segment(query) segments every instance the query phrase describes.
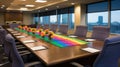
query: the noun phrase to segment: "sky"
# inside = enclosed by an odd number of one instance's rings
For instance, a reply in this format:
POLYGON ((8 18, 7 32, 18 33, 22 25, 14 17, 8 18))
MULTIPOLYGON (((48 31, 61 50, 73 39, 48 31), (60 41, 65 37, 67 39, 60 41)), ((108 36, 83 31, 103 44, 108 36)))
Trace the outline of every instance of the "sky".
MULTIPOLYGON (((93 23, 98 21, 98 16, 103 16, 103 22, 108 22, 108 12, 101 12, 97 13, 89 13, 88 16, 88 22, 89 22, 93 23)), ((111 11, 111 22, 117 22, 115 21, 120 22, 120 10, 116 10, 118 11, 111 11)))

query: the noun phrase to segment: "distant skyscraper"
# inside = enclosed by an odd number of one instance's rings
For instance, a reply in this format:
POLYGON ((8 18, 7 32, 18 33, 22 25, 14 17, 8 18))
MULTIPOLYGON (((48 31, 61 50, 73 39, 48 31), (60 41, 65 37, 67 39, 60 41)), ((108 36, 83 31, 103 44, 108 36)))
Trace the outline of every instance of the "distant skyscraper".
POLYGON ((96 23, 100 24, 98 25, 103 24, 103 16, 98 16, 98 22, 96 23))

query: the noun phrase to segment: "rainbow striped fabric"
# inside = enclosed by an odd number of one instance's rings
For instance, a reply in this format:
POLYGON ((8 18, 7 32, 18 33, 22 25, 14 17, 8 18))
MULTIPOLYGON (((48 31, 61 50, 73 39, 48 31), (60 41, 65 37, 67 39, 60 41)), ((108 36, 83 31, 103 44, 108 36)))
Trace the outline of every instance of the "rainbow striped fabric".
MULTIPOLYGON (((49 43, 58 47, 63 48, 67 47, 74 46, 86 45, 88 42, 75 38, 71 38, 67 36, 62 35, 54 34, 54 36, 51 40, 47 37, 45 36, 44 38, 37 34, 28 33, 24 30, 25 31, 21 31, 28 34, 32 36, 36 36, 35 37, 45 41, 49 43)), ((19 29, 19 31, 20 31, 20 30, 19 29)))

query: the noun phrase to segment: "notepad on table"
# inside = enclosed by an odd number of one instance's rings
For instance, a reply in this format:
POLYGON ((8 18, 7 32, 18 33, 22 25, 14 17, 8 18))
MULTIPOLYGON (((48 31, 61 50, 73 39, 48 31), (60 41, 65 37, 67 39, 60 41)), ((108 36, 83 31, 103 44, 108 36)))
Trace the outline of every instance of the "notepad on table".
POLYGON ((14 31, 10 33, 14 34, 17 34, 19 32, 16 31, 14 31))
POLYGON ((10 29, 6 29, 12 32, 13 31, 15 30, 8 28, 10 29))
POLYGON ((95 39, 85 39, 85 41, 95 41, 95 39))
POLYGON ((71 38, 79 37, 74 35, 70 35, 67 37, 73 37, 71 38))
POLYGON ((82 48, 82 50, 92 53, 99 52, 100 50, 94 48, 88 47, 86 48, 82 48))
POLYGON ((31 48, 33 50, 43 50, 48 49, 44 46, 36 46, 31 48))
POLYGON ((33 43, 37 41, 34 40, 27 40, 23 41, 23 43, 33 43))
POLYGON ((60 32, 56 32, 56 34, 63 34, 60 32))
POLYGON ((17 33, 13 34, 13 35, 18 36, 22 34, 19 33, 15 34, 17 33))
POLYGON ((25 38, 25 36, 17 36, 17 38, 25 38))

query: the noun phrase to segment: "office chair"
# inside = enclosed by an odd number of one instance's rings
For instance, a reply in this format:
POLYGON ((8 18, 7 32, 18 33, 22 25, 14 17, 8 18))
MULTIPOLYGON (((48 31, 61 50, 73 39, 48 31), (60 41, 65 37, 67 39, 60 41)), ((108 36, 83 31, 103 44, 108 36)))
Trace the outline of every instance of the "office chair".
MULTIPOLYGON (((19 52, 21 55, 22 56, 29 54, 31 54, 31 52, 25 49, 27 48, 23 46, 21 46, 17 44, 16 46, 19 51, 19 52), (24 48, 23 49, 23 47, 24 47, 24 48)), ((7 34, 7 33, 5 29, 0 29, 0 43, 3 47, 4 50, 4 45, 5 37, 7 34)))
MULTIPOLYGON (((5 53, 8 57, 12 67, 29 67, 35 65, 39 64, 41 63, 37 61, 35 62, 30 63, 28 64, 27 62, 27 65, 24 65, 24 63, 20 55, 19 54, 17 49, 16 48, 15 39, 9 34, 7 34, 5 38, 4 46, 5 52, 5 53), (31 66, 29 66, 29 65, 30 65, 31 66)), ((40 65, 40 67, 41 67, 41 66, 40 65)))
POLYGON ((81 37, 86 37, 87 31, 87 29, 88 31, 87 26, 76 26, 76 30, 74 34, 75 35, 81 37))
MULTIPOLYGON (((105 40, 104 45, 102 50, 99 55, 95 61, 93 65, 93 67, 118 67, 119 64, 118 64, 120 57, 120 36, 115 36, 117 37, 107 38, 105 40)), ((77 67, 79 66, 79 67, 81 66, 77 63, 73 64, 71 65, 73 65, 77 67), (76 64, 77 65, 75 65, 75 64, 76 64)), ((86 65, 84 66, 81 67, 90 67, 86 65)))
POLYGON ((9 25, 10 27, 10 28, 14 29, 18 27, 20 25, 16 23, 13 23, 9 25))
POLYGON ((94 26, 93 28, 92 37, 91 38, 100 40, 104 41, 105 39, 105 38, 109 37, 110 30, 109 27, 99 26, 94 26))
POLYGON ((60 25, 59 30, 59 32, 63 34, 67 34, 68 32, 68 25, 60 25))
POLYGON ((44 24, 43 29, 46 30, 44 29, 49 29, 49 24, 44 24))
POLYGON ((50 26, 50 30, 54 32, 56 32, 58 27, 58 25, 57 24, 53 24, 50 26))
POLYGON ((38 26, 35 24, 31 24, 29 25, 28 26, 28 27, 35 28, 38 26))
POLYGON ((44 27, 40 24, 38 24, 36 28, 38 29, 44 27))
POLYGON ((104 45, 104 46, 101 52, 97 58, 95 62, 93 67, 118 67, 118 62, 120 58, 120 36, 115 36, 117 37, 108 38, 105 40, 104 45))

